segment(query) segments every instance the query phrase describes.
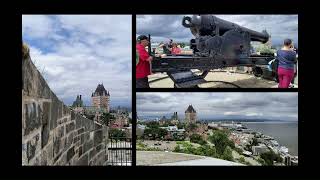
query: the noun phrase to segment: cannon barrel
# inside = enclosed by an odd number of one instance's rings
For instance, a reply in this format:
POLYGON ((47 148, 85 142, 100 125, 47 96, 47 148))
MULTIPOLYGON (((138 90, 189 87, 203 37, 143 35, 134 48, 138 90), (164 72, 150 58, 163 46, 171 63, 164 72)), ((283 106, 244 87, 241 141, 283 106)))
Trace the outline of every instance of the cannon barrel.
POLYGON ((255 31, 241 26, 237 24, 224 20, 212 15, 194 15, 192 17, 188 16, 185 16, 182 21, 182 25, 187 28, 190 28, 191 31, 194 36, 199 37, 199 36, 212 35, 213 32, 219 32, 220 37, 222 35, 226 32, 233 29, 240 29, 249 33, 251 41, 260 41, 258 42, 266 43, 269 39, 269 35, 266 31, 260 32, 255 31))

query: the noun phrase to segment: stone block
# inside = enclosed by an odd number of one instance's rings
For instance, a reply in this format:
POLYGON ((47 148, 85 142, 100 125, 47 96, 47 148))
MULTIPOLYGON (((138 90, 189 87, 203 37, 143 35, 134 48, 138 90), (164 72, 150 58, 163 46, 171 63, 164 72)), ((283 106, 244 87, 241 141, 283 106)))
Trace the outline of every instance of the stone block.
POLYGON ((75 155, 74 146, 72 146, 67 152, 67 162, 69 162, 71 158, 75 155))
POLYGON ((43 109, 42 124, 41 141, 41 147, 43 148, 48 142, 50 130, 49 124, 50 110, 50 103, 48 102, 44 102, 43 105, 43 109))
POLYGON ((97 153, 101 151, 99 150, 102 150, 104 144, 100 144, 96 146, 96 149, 97 153))
POLYGON ((86 141, 83 145, 83 153, 84 153, 93 148, 93 140, 88 140, 90 141, 86 141))
POLYGON ((74 144, 80 140, 80 136, 76 136, 73 138, 73 142, 74 144))
POLYGON ((75 120, 75 112, 73 111, 71 111, 71 120, 75 120))
POLYGON ((53 143, 51 143, 47 145, 45 149, 47 158, 47 163, 48 165, 52 165, 53 164, 52 160, 53 162, 53 155, 54 157, 53 150, 53 143))
POLYGON ((55 158, 56 156, 60 151, 61 141, 61 139, 60 138, 55 138, 53 142, 53 152, 55 158))
POLYGON ((89 152, 89 160, 91 160, 96 154, 97 153, 95 148, 92 148, 89 152))
POLYGON ((35 135, 32 139, 27 142, 27 151, 26 155, 27 155, 28 162, 34 157, 37 151, 40 151, 41 147, 39 140, 40 140, 39 134, 38 134, 36 135, 35 135))
POLYGON ((67 134, 75 129, 75 122, 74 121, 70 122, 72 123, 66 124, 66 132, 67 134))
POLYGON ((58 115, 59 102, 57 98, 55 96, 53 99, 52 97, 51 109, 51 113, 50 126, 50 130, 51 130, 57 127, 58 115))
POLYGON ((78 153, 78 157, 80 157, 83 153, 83 147, 81 146, 79 146, 78 153))
POLYGON ((47 155, 48 157, 47 151, 43 150, 42 150, 41 154, 40 157, 41 155, 40 161, 40 165, 47 165, 47 155))
POLYGON ((94 130, 100 130, 102 127, 103 126, 96 123, 94 123, 94 130))
POLYGON ((82 134, 84 132, 84 128, 79 128, 81 129, 78 129, 77 133, 78 131, 78 134, 82 134))
MULTIPOLYGON (((81 142, 80 143, 82 144, 87 141, 85 138, 85 134, 81 134, 80 136, 80 140, 81 142)), ((88 134, 87 132, 86 134, 88 134)))
POLYGON ((63 126, 65 125, 61 126, 58 128, 57 128, 56 132, 57 130, 56 134, 56 137, 59 138, 63 137, 65 134, 65 126, 63 126))
POLYGON ((39 72, 38 76, 39 75, 38 77, 37 92, 38 97, 43 98, 49 99, 51 95, 51 91, 47 84, 45 80, 39 72))
POLYGON ((38 115, 41 115, 41 109, 37 110, 38 107, 36 103, 35 102, 31 102, 33 103, 25 104, 25 109, 24 107, 25 113, 25 124, 24 135, 28 135, 29 133, 35 129, 36 129, 40 128, 41 124, 40 116, 38 115))
POLYGON ((83 156, 79 158, 79 159, 76 163, 76 165, 82 165, 87 166, 88 164, 88 154, 84 154, 83 156))
POLYGON ((74 133, 70 133, 67 138, 67 141, 66 148, 69 148, 73 142, 74 137, 74 133))
POLYGON ((102 142, 103 138, 103 134, 102 130, 97 130, 99 131, 95 131, 94 134, 94 146, 96 146, 102 142))
POLYGON ((90 132, 86 132, 84 135, 84 141, 88 141, 90 138, 90 132))

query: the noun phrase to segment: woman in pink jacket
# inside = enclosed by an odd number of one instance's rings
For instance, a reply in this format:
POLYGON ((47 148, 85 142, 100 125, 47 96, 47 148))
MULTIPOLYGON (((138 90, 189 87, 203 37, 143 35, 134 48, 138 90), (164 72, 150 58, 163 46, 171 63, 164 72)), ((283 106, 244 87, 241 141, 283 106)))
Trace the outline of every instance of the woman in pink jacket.
POLYGON ((172 43, 172 45, 171 54, 176 55, 181 54, 181 50, 178 46, 177 48, 177 43, 172 43))

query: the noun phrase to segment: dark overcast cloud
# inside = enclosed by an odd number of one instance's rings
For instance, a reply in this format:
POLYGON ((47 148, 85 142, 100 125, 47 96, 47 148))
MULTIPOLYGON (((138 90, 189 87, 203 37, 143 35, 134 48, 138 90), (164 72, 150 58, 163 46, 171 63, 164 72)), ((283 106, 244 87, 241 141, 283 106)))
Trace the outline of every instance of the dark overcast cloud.
MULTIPOLYGON (((294 40, 294 42, 298 43, 298 15, 217 15, 217 17, 221 18, 260 32, 265 29, 272 35, 272 44, 282 44, 283 39, 290 38, 294 40)), ((153 40, 158 41, 164 41, 168 39, 168 38, 172 38, 177 41, 183 41, 188 42, 193 37, 189 29, 182 26, 182 17, 185 15, 137 15, 137 35, 142 34, 151 34, 153 40)))
POLYGON ((218 92, 214 93, 166 93, 137 93, 137 108, 138 116, 141 117, 155 116, 160 117, 164 115, 167 116, 172 115, 173 112, 177 112, 180 117, 184 118, 184 112, 190 103, 195 109, 198 113, 198 117, 203 119, 230 118, 254 118, 265 119, 286 120, 297 121, 298 115, 298 94, 293 92, 289 93, 227 93, 218 92))

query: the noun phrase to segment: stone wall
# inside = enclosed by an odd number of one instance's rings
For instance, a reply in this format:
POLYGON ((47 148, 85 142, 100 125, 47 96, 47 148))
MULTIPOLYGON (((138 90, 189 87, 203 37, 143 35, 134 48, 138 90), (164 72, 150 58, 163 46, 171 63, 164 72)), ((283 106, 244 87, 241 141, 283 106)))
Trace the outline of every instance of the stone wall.
POLYGON ((73 112, 57 98, 57 97, 50 89, 48 85, 31 60, 29 55, 26 55, 22 61, 22 137, 22 165, 105 165, 107 161, 107 149, 108 131, 107 127, 85 118, 80 115, 73 112))

